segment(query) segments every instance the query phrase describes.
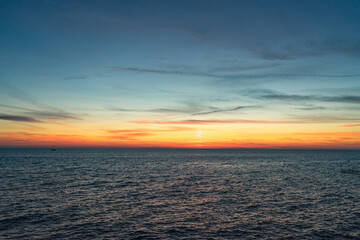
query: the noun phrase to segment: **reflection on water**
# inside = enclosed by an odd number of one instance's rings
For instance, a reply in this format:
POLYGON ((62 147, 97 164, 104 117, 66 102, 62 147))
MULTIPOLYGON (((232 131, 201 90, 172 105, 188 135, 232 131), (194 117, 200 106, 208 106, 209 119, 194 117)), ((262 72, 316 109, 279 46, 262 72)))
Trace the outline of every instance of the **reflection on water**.
POLYGON ((360 151, 301 151, 279 150, 159 150, 119 149, 60 149, 53 151, 46 149, 0 149, 0 239, 28 238, 49 239, 75 238, 156 239, 248 239, 258 238, 277 239, 282 238, 301 239, 360 238, 360 205, 358 201, 360 194, 360 176, 340 174, 340 166, 349 160, 355 162, 360 160, 360 151))

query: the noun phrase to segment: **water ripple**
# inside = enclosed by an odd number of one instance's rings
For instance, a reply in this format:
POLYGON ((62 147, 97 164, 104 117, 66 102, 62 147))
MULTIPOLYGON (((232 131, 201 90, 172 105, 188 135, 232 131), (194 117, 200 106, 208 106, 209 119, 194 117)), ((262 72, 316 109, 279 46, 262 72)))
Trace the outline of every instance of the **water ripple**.
POLYGON ((350 159, 353 163, 360 160, 360 151, 301 151, 279 150, 170 150, 108 149, 60 149, 52 153, 47 149, 0 149, 0 239, 7 239, 260 239, 360 239, 360 206, 358 202, 360 195, 360 177, 355 175, 346 175, 339 172, 340 167, 350 159))

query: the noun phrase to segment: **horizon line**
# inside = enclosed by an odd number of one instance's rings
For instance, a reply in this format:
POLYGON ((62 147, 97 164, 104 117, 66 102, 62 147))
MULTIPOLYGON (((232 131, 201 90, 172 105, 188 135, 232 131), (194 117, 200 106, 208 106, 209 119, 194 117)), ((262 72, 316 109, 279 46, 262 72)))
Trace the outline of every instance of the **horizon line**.
POLYGON ((282 147, 277 148, 273 147, 265 148, 267 147, 252 147, 254 148, 244 147, 245 148, 240 147, 226 148, 222 147, 218 148, 214 147, 127 147, 105 146, 57 146, 59 147, 53 146, 0 146, 0 149, 153 149, 166 150, 170 149, 175 150, 350 150, 359 151, 360 148, 337 148, 305 147, 301 147, 297 148, 291 147, 282 147))

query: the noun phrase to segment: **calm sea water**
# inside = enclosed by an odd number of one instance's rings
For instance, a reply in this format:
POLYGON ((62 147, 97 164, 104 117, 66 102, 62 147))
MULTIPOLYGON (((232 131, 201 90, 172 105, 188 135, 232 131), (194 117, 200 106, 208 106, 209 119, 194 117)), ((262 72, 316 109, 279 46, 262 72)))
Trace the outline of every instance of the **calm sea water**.
POLYGON ((54 153, 48 149, 0 149, 0 239, 360 239, 360 175, 340 174, 340 166, 360 165, 360 151, 225 150, 166 150, 144 149, 58 149, 54 153))

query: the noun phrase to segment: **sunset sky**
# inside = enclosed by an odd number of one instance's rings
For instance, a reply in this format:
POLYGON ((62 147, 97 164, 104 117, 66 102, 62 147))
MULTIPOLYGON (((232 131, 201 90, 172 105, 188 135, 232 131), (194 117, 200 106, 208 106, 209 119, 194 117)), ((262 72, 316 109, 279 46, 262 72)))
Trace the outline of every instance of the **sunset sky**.
POLYGON ((263 1, 196 0, 142 1, 70 1, 60 0, 56 1, 0 0, 0 146, 133 147, 239 148, 343 148, 360 149, 360 0, 263 1))

